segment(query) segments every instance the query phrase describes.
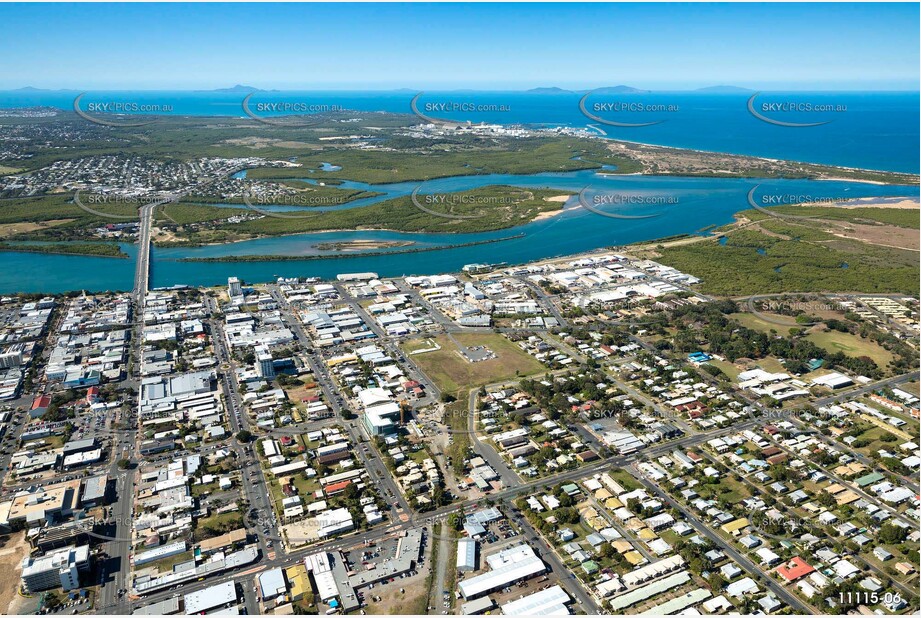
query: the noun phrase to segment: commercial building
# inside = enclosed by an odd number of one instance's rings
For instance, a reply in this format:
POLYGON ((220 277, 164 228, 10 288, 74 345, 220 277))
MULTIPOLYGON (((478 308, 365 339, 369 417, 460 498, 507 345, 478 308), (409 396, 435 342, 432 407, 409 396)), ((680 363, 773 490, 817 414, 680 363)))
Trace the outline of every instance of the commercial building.
POLYGON ((41 557, 28 556, 22 560, 22 581, 24 589, 28 592, 34 592, 61 587, 65 592, 80 587, 79 573, 89 571, 89 545, 83 545, 78 547, 72 546, 56 550, 41 557))
POLYGON ((107 474, 103 474, 86 478, 82 482, 82 493, 80 497, 81 506, 86 507, 96 506, 105 503, 106 499, 109 478, 107 474))
POLYGON ((236 277, 228 277, 228 293, 231 298, 241 296, 243 295, 241 281, 236 277))
POLYGON ((502 605, 501 610, 503 615, 516 616, 565 615, 571 614, 566 606, 571 600, 569 596, 558 584, 522 598, 502 605))
POLYGON ((486 560, 490 567, 490 571, 463 581, 458 584, 458 588, 465 599, 472 599, 505 587, 513 583, 524 580, 546 571, 547 567, 530 546, 525 544, 509 548, 487 557, 486 560))
POLYGON ((186 543, 184 540, 160 546, 150 550, 136 554, 133 559, 133 563, 136 567, 165 558, 177 555, 186 551, 186 543))
POLYGON ((148 616, 157 616, 177 614, 180 610, 180 596, 175 596, 156 603, 139 608, 133 611, 132 615, 148 616))
POLYGON ((267 346, 258 346, 255 348, 256 366, 257 374, 261 377, 267 379, 271 379, 275 378, 274 360, 267 346))
POLYGON ((150 605, 146 605, 138 608, 131 613, 132 616, 166 616, 179 613, 179 601, 180 597, 171 597, 150 605))
POLYGON ((237 592, 233 581, 229 581, 198 591, 184 595, 183 600, 186 615, 190 615, 206 613, 216 613, 211 610, 222 609, 237 603, 237 592))
POLYGON ((60 521, 69 516, 78 508, 79 489, 81 483, 79 479, 38 488, 31 491, 18 493, 11 501, 0 504, 0 527, 18 528, 25 526, 33 527, 45 522, 60 521))
POLYGON ((463 538, 458 541, 456 567, 458 572, 476 571, 476 564, 477 542, 473 539, 467 538, 463 538))

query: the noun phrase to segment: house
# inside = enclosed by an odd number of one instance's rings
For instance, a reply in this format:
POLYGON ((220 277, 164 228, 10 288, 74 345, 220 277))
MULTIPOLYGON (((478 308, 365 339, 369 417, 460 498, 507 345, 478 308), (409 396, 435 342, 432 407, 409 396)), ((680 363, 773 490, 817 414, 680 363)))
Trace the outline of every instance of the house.
POLYGON ((873 550, 873 554, 881 561, 886 561, 893 558, 893 555, 884 548, 882 547, 877 547, 873 550))
POLYGON ((815 571, 815 569, 799 556, 797 556, 776 568, 775 572, 788 582, 793 582, 815 571))
POLYGON ((750 577, 746 577, 735 582, 730 583, 726 588, 725 591, 729 596, 739 599, 748 594, 755 594, 759 589, 755 581, 750 577))

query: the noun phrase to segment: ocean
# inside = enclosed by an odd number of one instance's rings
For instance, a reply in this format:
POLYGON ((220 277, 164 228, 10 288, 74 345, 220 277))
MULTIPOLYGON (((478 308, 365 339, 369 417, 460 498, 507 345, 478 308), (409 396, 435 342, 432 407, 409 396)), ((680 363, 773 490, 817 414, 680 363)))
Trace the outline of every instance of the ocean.
MULTIPOLYGON (((752 107, 768 121, 757 118, 747 107, 753 93, 666 92, 589 95, 585 102, 586 112, 608 122, 648 125, 624 127, 592 120, 580 108, 581 93, 480 92, 461 91, 422 93, 415 107, 424 115, 447 120, 553 127, 558 126, 586 128, 608 137, 651 144, 879 170, 919 173, 919 92, 766 92, 757 96, 752 107), (774 125, 771 121, 807 124, 825 122, 819 126, 797 127, 774 125)), ((294 92, 256 92, 247 104, 252 113, 270 118, 291 109, 297 113, 331 109, 412 113, 411 102, 418 93, 410 91, 302 91, 294 92)), ((170 108, 169 115, 245 117, 242 102, 247 93, 179 91, 87 92, 80 102, 81 110, 103 103, 170 108)), ((71 109, 78 91, 0 91, 0 108, 43 106, 71 109)))

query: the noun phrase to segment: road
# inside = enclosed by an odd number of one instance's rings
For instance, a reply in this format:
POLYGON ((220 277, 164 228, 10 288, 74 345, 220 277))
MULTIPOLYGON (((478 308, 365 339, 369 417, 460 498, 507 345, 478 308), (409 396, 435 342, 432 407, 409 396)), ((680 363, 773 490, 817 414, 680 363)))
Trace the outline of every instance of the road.
MULTIPOLYGON (((270 293, 278 304, 287 325, 296 335, 301 347, 307 349, 306 360, 313 375, 334 415, 334 421, 344 426, 353 444, 358 446, 354 452, 387 503, 391 505, 391 519, 396 520, 403 514, 410 513, 410 507, 379 454, 375 456, 376 448, 372 444, 358 416, 349 412, 350 418, 346 419, 343 413, 345 405, 335 385, 322 356, 308 347, 311 341, 294 309, 276 286, 269 286, 270 293)), ((345 301, 371 326, 373 322, 363 311, 354 299, 345 301)), ((345 299, 351 298, 340 288, 339 293, 345 299)), ((387 349, 390 354, 398 354, 399 350, 387 349)), ((313 428, 311 424, 307 424, 304 429, 313 428)), ((324 425, 329 424, 328 420, 320 422, 324 425)))
POLYGON ((817 614, 818 612, 804 603, 797 597, 782 586, 770 576, 765 573, 745 556, 735 549, 730 543, 726 542, 708 526, 699 520, 693 513, 678 502, 669 494, 647 479, 631 466, 626 469, 633 476, 645 487, 656 495, 671 508, 678 510, 697 532, 723 551, 742 568, 750 574, 763 585, 773 592, 775 596, 794 609, 803 614, 817 614))
MULTIPOLYGON (((466 500, 415 517, 392 477, 372 449, 362 424, 355 418, 345 419, 343 413, 346 408, 321 355, 308 347, 310 340, 297 315, 277 286, 269 286, 270 292, 278 303, 284 319, 306 351, 305 358, 334 415, 334 419, 326 419, 291 429, 295 431, 336 422, 343 424, 356 446, 355 453, 382 495, 391 505, 391 525, 354 533, 324 543, 289 551, 280 546, 274 549, 268 544, 279 537, 274 506, 260 468, 250 469, 254 459, 248 447, 232 440, 230 444, 242 465, 243 491, 248 503, 259 512, 258 525, 252 527, 263 556, 257 567, 250 566, 230 575, 246 592, 251 589, 253 574, 271 567, 290 565, 311 553, 349 548, 386 537, 475 505, 478 500, 466 500)), ((645 487, 682 513, 699 534, 709 539, 781 599, 796 610, 811 613, 812 609, 780 585, 664 491, 632 468, 637 461, 695 446, 713 438, 757 426, 763 421, 752 419, 721 430, 687 434, 678 439, 654 445, 633 454, 613 456, 593 464, 530 482, 521 482, 492 448, 479 443, 474 432, 476 393, 470 392, 468 426, 475 450, 489 462, 503 480, 503 487, 489 498, 505 505, 507 515, 511 515, 511 501, 558 483, 577 480, 617 467, 628 469, 645 487)), ((236 381, 233 361, 218 320, 210 320, 215 351, 220 365, 229 368, 221 375, 221 386, 234 433, 249 428, 236 381)), ((144 245, 138 256, 135 290, 138 310, 141 317, 149 281, 149 244, 152 213, 156 203, 142 208, 139 241, 144 245)), ((125 583, 128 571, 128 543, 114 543, 112 562, 122 566, 116 570, 115 585, 107 584, 101 605, 118 613, 130 613, 131 606, 127 599, 115 599, 118 589, 128 587, 125 583)), ((594 598, 576 581, 554 551, 542 556, 585 612, 598 613, 594 598)), ((117 522, 128 527, 119 530, 115 537, 130 537, 133 471, 113 472, 118 478, 119 498, 114 515, 117 522)), ((377 335, 379 344, 389 354, 402 357, 402 353, 342 285, 335 286, 344 304, 348 304, 377 335)), ((408 358, 405 363, 432 394, 437 393, 435 386, 408 358)), ((551 312, 565 325, 551 298, 531 284, 551 312)), ((183 594, 213 585, 214 580, 183 585, 183 594)), ((144 597, 143 605, 176 595, 174 590, 144 597)), ((526 522, 518 518, 527 539, 536 542, 538 533, 526 522)), ((469 330, 440 322, 440 312, 431 309, 432 316, 449 332, 469 330)), ((648 398, 627 386, 626 393, 648 404, 648 398)), ((894 384, 919 376, 915 373, 882 382, 894 384)), ((853 396, 860 388, 827 398, 829 404, 843 396, 853 396)), ((135 446, 128 436, 120 445, 130 453, 135 446)), ((866 391, 881 387, 881 382, 862 387, 866 391)), ((247 593, 245 601, 252 612, 253 598, 247 593)), ((437 582, 444 577, 441 570, 437 582)))
MULTIPOLYGON (((235 167, 218 171, 215 175, 205 178, 184 191, 153 202, 143 204, 139 209, 138 253, 132 294, 135 302, 131 344, 134 349, 134 361, 140 363, 145 304, 150 282, 150 268, 151 230, 154 210, 160 206, 178 201, 182 195, 202 188, 239 170, 235 167)), ((128 595, 118 593, 129 588, 130 560, 130 543, 119 540, 106 542, 104 547, 108 556, 98 568, 104 586, 100 591, 101 599, 96 603, 108 613, 130 614, 130 603, 128 595), (115 575, 110 582, 108 578, 110 574, 115 575)), ((135 464, 137 435, 121 434, 118 438, 118 450, 121 454, 111 456, 111 473, 116 479, 116 501, 112 506, 115 528, 114 539, 131 539, 134 515, 134 465, 123 471, 117 470, 117 460, 123 458, 135 464)), ((130 376, 133 367, 129 367, 128 371, 130 376)))

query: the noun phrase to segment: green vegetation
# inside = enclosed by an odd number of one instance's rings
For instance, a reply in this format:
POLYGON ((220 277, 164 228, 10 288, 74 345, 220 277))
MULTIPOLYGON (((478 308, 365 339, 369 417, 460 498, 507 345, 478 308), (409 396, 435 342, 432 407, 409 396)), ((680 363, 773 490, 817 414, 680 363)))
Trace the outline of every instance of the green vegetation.
MULTIPOLYGON (((511 236, 470 242, 446 246, 421 247, 389 251, 367 251, 347 253, 339 253, 333 256, 337 259, 352 258, 362 258, 376 256, 386 256, 444 250, 448 248, 454 249, 458 248, 497 243, 524 237, 524 233, 511 236)), ((227 256, 204 258, 183 258, 179 261, 196 262, 243 262, 266 261, 296 261, 329 259, 331 256, 327 254, 305 255, 257 255, 227 256)))
POLYGON ((158 560, 144 565, 146 568, 155 567, 159 573, 170 572, 175 565, 188 561, 194 560, 194 552, 191 550, 185 552, 158 560))
POLYGON ((243 527, 243 514, 239 511, 232 511, 226 513, 216 514, 200 519, 196 521, 194 536, 195 540, 198 541, 220 535, 229 532, 238 528, 243 527))
POLYGON ((11 237, 20 240, 68 240, 85 233, 85 230, 115 222, 124 223, 137 220, 138 210, 135 204, 93 204, 93 209, 99 212, 119 216, 117 220, 94 215, 83 210, 73 203, 71 194, 58 194, 42 197, 6 199, 0 200, 0 225, 28 222, 33 223, 46 223, 48 227, 17 234, 11 237))
POLYGON ((329 230, 384 229, 411 232, 473 233, 509 228, 529 222, 541 213, 561 210, 563 204, 545 200, 562 192, 551 190, 527 190, 506 186, 489 186, 452 195, 454 199, 448 206, 437 204, 426 205, 422 197, 418 198, 421 204, 429 210, 460 218, 437 217, 417 208, 408 196, 384 201, 366 207, 323 212, 314 217, 293 218, 266 217, 244 221, 236 224, 220 225, 218 229, 256 235, 274 235, 329 230))
MULTIPOLYGON (((916 252, 838 238, 820 230, 818 223, 774 219, 758 213, 752 217, 764 217, 759 224, 767 233, 752 229, 737 229, 727 232, 725 245, 720 245, 716 239, 696 243, 660 248, 658 260, 701 278, 703 292, 718 295, 734 295, 804 291, 809 290, 834 292, 897 293, 917 295, 919 290, 919 270, 916 252)), ((889 218, 891 214, 880 214, 884 209, 872 209, 877 217, 889 218)), ((744 211, 745 216, 758 211, 744 211)))
POLYGON ((723 356, 731 363, 739 359, 754 359, 766 371, 784 371, 799 374, 809 373, 808 361, 812 359, 825 359, 824 368, 841 367, 848 372, 878 378, 883 376, 885 372, 900 373, 917 364, 917 353, 909 346, 892 335, 884 332, 867 323, 856 324, 849 321, 829 319, 824 324, 813 326, 808 334, 798 328, 790 335, 750 329, 733 319, 739 308, 734 301, 724 300, 701 306, 686 306, 675 309, 672 314, 673 322, 678 328, 671 346, 674 351, 681 353, 704 349, 723 356), (784 359, 782 366, 776 359, 784 359))
POLYGON ((893 354, 873 341, 865 339, 850 333, 843 333, 832 330, 811 332, 806 339, 831 352, 841 352, 849 356, 856 357, 866 356, 872 359, 881 367, 886 367, 893 360, 893 354))
MULTIPOLYGON (((309 176, 318 180, 333 179, 346 179, 374 184, 429 180, 442 177, 495 174, 530 174, 549 171, 574 171, 582 169, 597 169, 603 164, 617 165, 617 173, 634 173, 642 170, 633 159, 609 151, 603 142, 565 138, 531 138, 496 142, 473 138, 452 147, 433 144, 423 155, 415 142, 416 151, 344 150, 328 150, 321 153, 311 152, 298 160, 309 168, 318 168, 325 160, 343 168, 339 171, 333 172, 316 171, 309 176)), ((301 168, 259 168, 248 171, 248 179, 281 179, 304 178, 306 169, 301 168)))
MULTIPOLYGON (((266 201, 251 199, 251 203, 258 208, 264 205, 276 204, 281 205, 300 206, 305 208, 316 207, 330 207, 345 204, 352 201, 381 195, 381 193, 372 191, 341 189, 333 186, 319 186, 297 181, 286 181, 280 184, 291 185, 299 190, 298 194, 275 197, 274 201, 266 201)), ((242 197, 224 198, 219 196, 197 195, 191 195, 184 198, 185 202, 193 204, 244 204, 242 197)), ((294 168, 301 169, 301 175, 307 171, 302 168, 294 168)))
POLYGON ((129 257, 121 249, 119 245, 114 243, 88 242, 66 242, 43 244, 16 244, 4 242, 0 242, 0 252, 4 251, 55 254, 123 258, 129 257))
MULTIPOLYGON (((507 186, 488 186, 468 191, 455 193, 444 203, 426 203, 424 194, 416 199, 426 210, 450 215, 445 217, 435 216, 417 207, 409 196, 384 201, 360 208, 350 208, 306 214, 299 218, 264 216, 252 210, 187 203, 168 205, 156 213, 157 225, 175 233, 176 240, 158 240, 158 246, 183 246, 227 242, 249 238, 333 230, 381 229, 412 232, 470 233, 505 229, 528 223, 542 213, 561 211, 562 203, 546 199, 566 193, 558 190, 528 190, 507 186), (228 217, 246 216, 243 221, 227 222, 228 217)), ((215 258, 204 261, 266 261, 290 259, 311 259, 303 256, 260 256, 215 258)), ((354 252, 356 257, 421 251, 430 249, 417 248, 376 253, 354 252)), ((491 240, 495 243, 509 238, 491 240)))
MULTIPOLYGON (((769 208, 772 213, 784 214, 802 217, 809 217, 841 221, 875 223, 918 229, 921 221, 918 210, 901 208, 842 207, 828 206, 807 206, 788 205, 769 208)), ((751 220, 759 221, 772 218, 765 213, 754 210, 747 210, 740 213, 751 220)))
POLYGON ((224 220, 228 218, 247 214, 256 215, 254 211, 244 208, 222 207, 184 201, 176 204, 168 204, 154 210, 154 220, 156 224, 171 223, 178 225, 184 225, 214 221, 224 220))

